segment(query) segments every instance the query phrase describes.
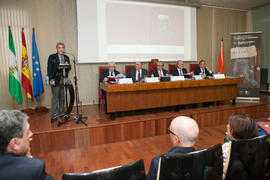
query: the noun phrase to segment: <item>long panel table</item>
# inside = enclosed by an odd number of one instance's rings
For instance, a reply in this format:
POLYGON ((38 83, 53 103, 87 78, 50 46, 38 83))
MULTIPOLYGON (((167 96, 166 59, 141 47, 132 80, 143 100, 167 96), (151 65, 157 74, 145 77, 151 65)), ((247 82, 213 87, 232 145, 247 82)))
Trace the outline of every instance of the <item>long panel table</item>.
POLYGON ((106 109, 107 113, 111 113, 111 118, 114 119, 114 113, 117 112, 154 108, 182 105, 189 104, 206 102, 210 102, 228 100, 233 100, 233 104, 235 103, 235 99, 237 96, 237 85, 243 82, 243 78, 237 78, 231 77, 224 79, 216 79, 194 80, 189 80, 173 82, 142 83, 124 84, 118 84, 100 83, 100 88, 106 92, 106 109))

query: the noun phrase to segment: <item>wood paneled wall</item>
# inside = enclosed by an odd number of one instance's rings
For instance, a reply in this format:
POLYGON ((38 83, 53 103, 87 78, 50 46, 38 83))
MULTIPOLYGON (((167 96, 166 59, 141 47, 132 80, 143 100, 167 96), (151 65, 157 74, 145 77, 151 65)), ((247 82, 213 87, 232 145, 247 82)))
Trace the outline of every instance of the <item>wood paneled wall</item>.
POLYGON ((101 144, 104 144, 146 137, 162 135, 166 134, 166 128, 168 128, 172 119, 179 115, 183 115, 191 117, 196 120, 200 128, 218 125, 227 123, 229 116, 236 113, 247 113, 251 115, 256 119, 263 118, 267 109, 267 104, 258 104, 260 105, 242 106, 237 107, 231 106, 218 106, 209 110, 208 108, 201 108, 191 111, 186 111, 183 113, 169 113, 162 116, 148 116, 146 115, 144 119, 135 119, 127 122, 123 121, 117 123, 113 122, 109 124, 107 123, 94 127, 73 128, 71 129, 46 131, 41 133, 34 133, 33 140, 31 143, 31 150, 33 153, 37 153, 83 147, 101 144))

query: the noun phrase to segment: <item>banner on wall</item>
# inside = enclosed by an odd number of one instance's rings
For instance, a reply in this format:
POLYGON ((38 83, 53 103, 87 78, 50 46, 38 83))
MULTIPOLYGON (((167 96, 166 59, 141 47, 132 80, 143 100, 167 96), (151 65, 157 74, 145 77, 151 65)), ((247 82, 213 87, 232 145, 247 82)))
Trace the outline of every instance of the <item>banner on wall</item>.
POLYGON ((238 99, 259 99, 260 95, 259 93, 260 87, 260 78, 261 56, 261 32, 253 32, 249 33, 231 33, 231 69, 233 77, 240 77, 244 78, 243 83, 238 85, 238 99))

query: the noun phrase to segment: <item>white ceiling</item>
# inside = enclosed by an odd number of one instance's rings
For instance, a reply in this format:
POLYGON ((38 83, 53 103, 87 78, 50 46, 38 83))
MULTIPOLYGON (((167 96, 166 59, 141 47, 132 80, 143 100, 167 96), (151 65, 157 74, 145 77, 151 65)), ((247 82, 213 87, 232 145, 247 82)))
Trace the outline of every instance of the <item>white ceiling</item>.
POLYGON ((216 7, 233 9, 246 10, 250 10, 253 8, 259 7, 270 3, 270 0, 128 0, 131 1, 135 1, 152 2, 170 4, 181 5, 196 6, 194 7, 207 6, 216 7))
POLYGON ((267 4, 270 3, 270 0, 187 0, 188 2, 193 3, 197 3, 201 5, 212 6, 227 8, 238 9, 249 10, 253 8, 259 7, 267 4))

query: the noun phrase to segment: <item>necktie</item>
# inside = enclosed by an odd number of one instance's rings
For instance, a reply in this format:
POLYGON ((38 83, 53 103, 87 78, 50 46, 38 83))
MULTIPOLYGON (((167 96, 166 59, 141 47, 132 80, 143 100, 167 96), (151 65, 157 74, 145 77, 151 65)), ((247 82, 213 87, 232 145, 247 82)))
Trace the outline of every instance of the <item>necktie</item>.
POLYGON ((163 76, 162 75, 160 70, 159 73, 159 77, 163 76))
POLYGON ((139 69, 138 71, 138 79, 140 82, 141 78, 141 74, 139 69))
POLYGON ((59 56, 61 57, 61 61, 60 59, 61 64, 62 64, 66 63, 64 61, 64 56, 63 55, 59 56))
POLYGON ((113 76, 113 72, 111 72, 111 76, 113 76))

